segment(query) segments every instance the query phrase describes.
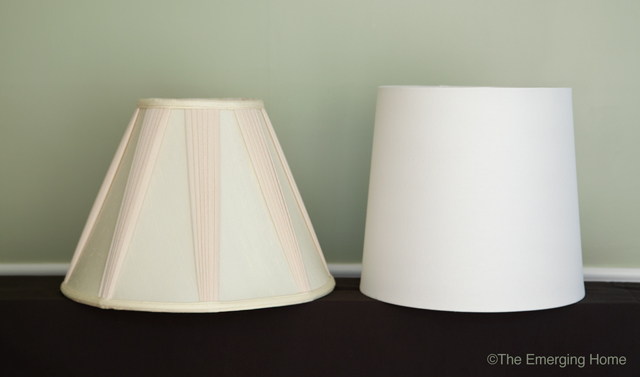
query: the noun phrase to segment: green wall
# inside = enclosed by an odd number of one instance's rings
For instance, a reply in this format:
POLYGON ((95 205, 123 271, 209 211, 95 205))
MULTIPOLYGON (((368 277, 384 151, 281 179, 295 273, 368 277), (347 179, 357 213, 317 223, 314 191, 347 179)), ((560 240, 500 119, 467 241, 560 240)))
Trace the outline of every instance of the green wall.
POLYGON ((0 263, 69 262, 93 201, 138 98, 149 97, 255 97, 264 99, 329 263, 359 262, 361 258, 376 91, 378 85, 399 84, 491 86, 564 86, 573 88, 584 265, 640 267, 640 21, 640 2, 634 0, 518 1, 463 0, 423 1, 192 1, 17 1, 0 1, 0 263))

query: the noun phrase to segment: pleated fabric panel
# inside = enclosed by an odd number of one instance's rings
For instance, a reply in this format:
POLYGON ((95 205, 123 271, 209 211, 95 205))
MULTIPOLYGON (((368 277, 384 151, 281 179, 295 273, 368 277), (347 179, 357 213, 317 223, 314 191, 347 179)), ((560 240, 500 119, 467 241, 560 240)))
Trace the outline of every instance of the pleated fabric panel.
POLYGON ((116 282, 132 238, 155 163, 166 128, 170 112, 168 109, 148 109, 145 113, 140 136, 133 160, 114 234, 101 284, 99 296, 107 299, 112 298, 116 282))
POLYGON ((323 265, 328 276, 330 273, 319 242, 305 206, 292 174, 291 170, 285 157, 272 124, 265 109, 261 109, 261 111, 267 130, 277 154, 279 160, 286 175, 288 184, 289 184, 294 195, 296 202, 303 217, 306 226, 309 233, 312 238, 317 254, 323 265))
POLYGON ((242 135, 262 191, 279 239, 299 292, 310 292, 310 287, 300 249, 291 219, 268 147, 265 135, 262 130, 262 113, 260 109, 237 109, 235 112, 242 135))
POLYGON ((191 200, 191 206, 196 265, 199 295, 200 301, 218 301, 219 295, 219 280, 220 208, 219 180, 220 172, 219 152, 220 148, 220 111, 216 109, 186 109, 185 114, 185 119, 191 200))
POLYGON ((141 109, 137 108, 127 127, 105 177, 99 191, 96 199, 93 205, 70 264, 64 282, 68 283, 71 275, 74 270, 90 236, 110 190, 130 139, 141 109))
POLYGON ((167 312, 213 312, 262 308, 306 302, 328 294, 336 284, 328 271, 318 241, 286 160, 261 101, 253 99, 145 99, 140 101, 118 149, 92 209, 61 290, 68 297, 79 302, 103 308, 167 312))

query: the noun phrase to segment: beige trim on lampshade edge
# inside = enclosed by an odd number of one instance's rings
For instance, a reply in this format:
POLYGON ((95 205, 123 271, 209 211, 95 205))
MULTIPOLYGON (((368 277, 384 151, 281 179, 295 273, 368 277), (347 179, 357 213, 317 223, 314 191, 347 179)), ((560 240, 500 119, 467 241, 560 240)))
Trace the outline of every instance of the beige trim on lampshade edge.
POLYGON ((137 104, 138 109, 158 108, 171 109, 241 109, 250 108, 263 109, 264 105, 263 101, 258 99, 244 98, 231 98, 201 99, 197 98, 191 99, 173 99, 150 98, 146 99, 140 99, 137 104))
POLYGON ((175 303, 163 302, 148 302, 106 299, 80 293, 67 286, 65 282, 61 284, 61 291, 67 297, 77 302, 105 309, 130 310, 157 312, 218 312, 244 310, 283 306, 309 302, 326 295, 332 291, 335 286, 335 280, 331 276, 328 282, 316 290, 290 295, 243 300, 231 301, 207 302, 175 303))

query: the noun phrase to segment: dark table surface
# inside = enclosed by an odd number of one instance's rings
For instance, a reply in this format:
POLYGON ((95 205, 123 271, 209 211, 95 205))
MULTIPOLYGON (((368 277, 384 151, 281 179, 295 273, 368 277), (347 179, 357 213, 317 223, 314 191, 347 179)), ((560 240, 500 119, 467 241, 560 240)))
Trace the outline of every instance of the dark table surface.
POLYGON ((0 376, 397 376, 640 376, 640 283, 586 283, 587 294, 585 299, 574 305, 548 310, 512 313, 461 313, 414 309, 392 305, 370 299, 358 292, 359 279, 338 279, 334 292, 311 303, 275 308, 223 313, 179 314, 105 310, 79 304, 65 298, 58 289, 63 277, 0 277, 0 376))

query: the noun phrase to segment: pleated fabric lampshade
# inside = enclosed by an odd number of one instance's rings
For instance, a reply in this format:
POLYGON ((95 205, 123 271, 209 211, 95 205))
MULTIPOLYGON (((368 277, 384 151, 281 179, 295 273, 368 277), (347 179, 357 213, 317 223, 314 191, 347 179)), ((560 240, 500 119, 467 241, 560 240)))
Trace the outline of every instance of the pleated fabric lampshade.
POLYGON ((140 101, 118 149, 91 212, 61 289, 66 296, 79 302, 104 308, 173 312, 215 312, 287 305, 310 301, 331 292, 335 283, 328 270, 311 223, 262 101, 247 99, 146 99, 140 101))
POLYGON ((534 310, 557 307, 577 302, 584 296, 571 88, 498 88, 390 86, 379 88, 376 112, 361 284, 362 292, 371 297, 394 304, 427 309, 472 312, 501 312, 534 310))

